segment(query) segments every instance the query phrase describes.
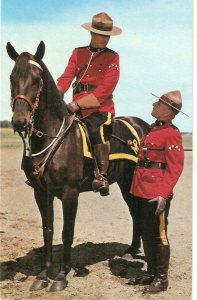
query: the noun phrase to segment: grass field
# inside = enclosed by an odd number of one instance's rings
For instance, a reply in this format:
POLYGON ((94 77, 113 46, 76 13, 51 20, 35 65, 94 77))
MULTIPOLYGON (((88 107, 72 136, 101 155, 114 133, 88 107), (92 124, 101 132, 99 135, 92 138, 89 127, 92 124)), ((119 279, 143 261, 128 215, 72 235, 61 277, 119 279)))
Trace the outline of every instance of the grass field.
MULTIPOLYGON (((22 141, 18 133, 14 133, 12 128, 0 128, 0 147, 22 147, 23 145, 22 141)), ((183 143, 185 148, 192 148, 192 134, 188 133, 189 134, 183 134, 183 143)))
POLYGON ((12 128, 0 128, 0 147, 18 147, 23 146, 23 143, 20 137, 17 132, 14 135, 14 132, 12 128))

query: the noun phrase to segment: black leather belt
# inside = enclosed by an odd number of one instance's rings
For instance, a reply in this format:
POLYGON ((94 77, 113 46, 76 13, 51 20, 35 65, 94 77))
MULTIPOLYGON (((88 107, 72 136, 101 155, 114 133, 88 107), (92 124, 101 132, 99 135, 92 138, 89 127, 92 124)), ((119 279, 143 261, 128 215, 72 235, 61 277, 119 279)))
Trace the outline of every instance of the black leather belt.
POLYGON ((139 160, 137 164, 137 166, 147 168, 151 168, 162 169, 166 169, 166 163, 159 162, 155 162, 143 160, 139 160))
POLYGON ((79 93, 83 91, 91 91, 95 89, 96 87, 97 86, 90 85, 90 84, 74 82, 72 86, 73 88, 73 94, 79 93))

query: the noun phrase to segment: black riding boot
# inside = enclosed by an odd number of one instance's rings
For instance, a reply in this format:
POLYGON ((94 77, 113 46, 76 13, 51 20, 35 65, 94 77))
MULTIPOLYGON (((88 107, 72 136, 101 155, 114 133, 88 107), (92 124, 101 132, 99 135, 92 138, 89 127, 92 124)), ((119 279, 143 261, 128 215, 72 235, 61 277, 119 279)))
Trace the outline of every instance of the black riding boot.
POLYGON ((143 241, 143 245, 144 251, 146 257, 147 265, 147 270, 146 274, 132 278, 130 280, 128 283, 128 284, 133 285, 137 285, 139 284, 144 285, 148 285, 152 283, 155 277, 156 271, 155 251, 155 249, 151 242, 149 241, 143 241))
POLYGON ((94 192, 100 192, 101 196, 105 196, 109 195, 109 184, 107 178, 107 172, 109 164, 109 154, 108 145, 106 144, 98 144, 94 145, 94 155, 95 155, 99 171, 99 173, 95 175, 95 177, 93 181, 92 186, 94 192))
POLYGON ((156 275, 152 283, 147 287, 145 291, 151 293, 158 293, 167 289, 168 285, 168 273, 170 254, 170 249, 169 245, 164 245, 161 244, 157 245, 156 264, 156 275))

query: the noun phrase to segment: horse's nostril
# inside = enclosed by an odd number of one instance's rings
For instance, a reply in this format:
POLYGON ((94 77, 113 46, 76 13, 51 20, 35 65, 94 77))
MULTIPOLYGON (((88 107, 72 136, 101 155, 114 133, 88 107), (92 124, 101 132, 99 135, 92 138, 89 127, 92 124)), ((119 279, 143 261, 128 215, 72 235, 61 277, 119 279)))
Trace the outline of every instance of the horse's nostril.
POLYGON ((14 128, 14 130, 21 132, 25 130, 26 121, 25 123, 25 121, 17 120, 12 119, 12 123, 14 128))

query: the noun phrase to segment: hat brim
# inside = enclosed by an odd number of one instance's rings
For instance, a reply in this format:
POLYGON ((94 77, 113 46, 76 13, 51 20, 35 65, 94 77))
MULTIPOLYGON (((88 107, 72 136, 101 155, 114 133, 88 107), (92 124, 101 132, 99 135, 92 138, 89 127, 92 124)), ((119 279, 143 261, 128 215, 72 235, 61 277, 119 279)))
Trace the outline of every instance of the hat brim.
POLYGON ((109 36, 114 36, 119 35, 123 32, 122 31, 119 27, 113 26, 112 30, 110 31, 104 31, 93 28, 91 23, 85 23, 81 25, 83 28, 89 31, 99 34, 109 36))
POLYGON ((187 114, 175 107, 166 101, 164 100, 160 97, 159 97, 156 95, 152 93, 150 94, 157 98, 161 101, 175 110, 182 113, 183 114, 189 117, 187 114))

